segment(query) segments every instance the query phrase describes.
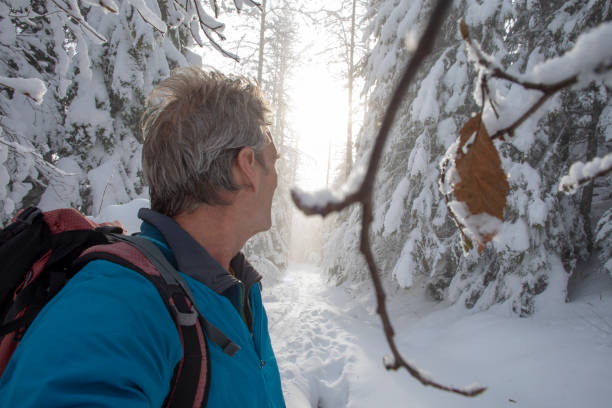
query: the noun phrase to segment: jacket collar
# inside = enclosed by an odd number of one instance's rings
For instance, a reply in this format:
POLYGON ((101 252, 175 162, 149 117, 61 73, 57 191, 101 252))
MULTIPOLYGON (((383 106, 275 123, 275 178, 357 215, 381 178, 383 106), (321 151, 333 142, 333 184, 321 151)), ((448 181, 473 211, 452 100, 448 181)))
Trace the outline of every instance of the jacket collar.
POLYGON ((172 219, 162 214, 146 208, 141 208, 138 213, 138 217, 144 221, 141 227, 142 234, 162 245, 162 251, 166 246, 165 254, 170 261, 174 263, 179 271, 201 282, 217 293, 220 294, 241 281, 248 287, 261 279, 260 275, 248 262, 242 253, 239 253, 229 262, 236 276, 236 278, 227 271, 192 237, 172 219))

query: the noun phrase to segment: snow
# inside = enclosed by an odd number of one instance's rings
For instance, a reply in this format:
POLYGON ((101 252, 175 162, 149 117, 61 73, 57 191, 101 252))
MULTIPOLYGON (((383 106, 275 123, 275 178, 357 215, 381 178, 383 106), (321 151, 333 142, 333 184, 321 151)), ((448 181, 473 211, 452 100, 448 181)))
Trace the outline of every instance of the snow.
POLYGON ((465 231, 479 242, 485 242, 486 238, 497 235, 505 224, 497 218, 487 213, 471 214, 467 206, 464 202, 454 201, 450 201, 448 204, 460 223, 465 227, 465 231))
MULTIPOLYGON (((162 33, 166 33, 167 27, 163 20, 154 12, 147 6, 144 0, 128 0, 138 11, 141 16, 145 21, 153 26, 157 30, 162 33)), ((201 2, 196 2, 197 5, 201 2)))
POLYGON ((527 212, 529 220, 530 225, 534 226, 535 225, 544 226, 549 209, 546 203, 537 197, 528 204, 528 208, 527 212))
POLYGON ((110 12, 115 14, 118 13, 118 7, 116 3, 112 0, 81 0, 82 3, 89 4, 89 5, 102 7, 105 12, 110 12))
POLYGON ((466 22, 469 26, 473 26, 478 25, 485 23, 487 19, 491 18, 500 6, 500 1, 496 0, 490 1, 486 1, 470 0, 468 3, 469 5, 467 9, 465 18, 466 22))
POLYGON ((112 205, 104 207, 98 216, 92 218, 93 221, 99 223, 118 221, 123 227, 127 234, 132 234, 140 231, 141 220, 137 216, 138 210, 142 208, 150 208, 150 202, 146 199, 136 199, 122 205, 112 205))
POLYGON ((416 120, 424 121, 430 118, 437 121, 440 110, 438 103, 438 85, 444 72, 444 64, 445 54, 440 57, 436 63, 431 69, 426 77, 422 81, 416 98, 412 103, 411 115, 416 120))
POLYGON ((609 153, 601 158, 597 157, 587 163, 577 162, 570 167, 569 174, 562 178, 558 189, 569 194, 574 194, 579 186, 586 181, 591 180, 599 174, 602 174, 612 169, 612 153, 609 153))
POLYGON ((321 209, 330 204, 335 204, 341 202, 348 196, 357 192, 363 182, 367 168, 365 164, 356 164, 345 183, 338 189, 330 189, 326 188, 313 191, 307 191, 298 187, 291 188, 292 193, 301 205, 313 209, 321 209))
POLYGON ((410 180, 405 176, 399 183, 392 195, 391 202, 384 218, 384 227, 383 236, 387 236, 396 231, 401 224, 403 213, 404 215, 405 199, 409 191, 410 180))
POLYGON ((416 248, 418 235, 412 232, 405 243, 400 256, 393 270, 392 274, 395 278, 400 286, 404 288, 408 288, 412 286, 414 278, 413 274, 417 266, 414 260, 413 252, 416 248))
POLYGON ((39 208, 44 211, 49 211, 54 209, 66 207, 68 202, 73 206, 78 207, 81 201, 79 187, 80 176, 83 172, 75 159, 71 157, 66 157, 58 160, 55 167, 65 173, 61 177, 50 180, 49 185, 43 194, 38 204, 39 208))
POLYGON ((271 336, 280 369, 287 408, 320 407, 455 407, 486 408, 507 406, 573 408, 578 407, 607 408, 612 394, 609 384, 612 362, 612 280, 606 273, 591 273, 587 279, 579 280, 570 303, 558 303, 541 315, 521 319, 499 306, 478 313, 468 312, 462 307, 445 307, 412 293, 412 289, 389 296, 389 307, 399 351, 439 382, 462 387, 475 383, 488 387, 482 396, 468 398, 422 386, 404 371, 387 371, 383 366, 383 358, 389 351, 374 305, 372 294, 344 287, 327 287, 325 273, 311 264, 290 264, 288 273, 278 285, 264 288, 264 301, 268 313, 271 336))
POLYGON ((526 251, 530 247, 529 232, 527 225, 522 219, 518 219, 515 223, 504 222, 500 232, 494 239, 494 241, 498 250, 503 250, 507 249, 518 252, 526 251))
POLYGON ((612 22, 605 22, 589 32, 583 34, 578 38, 574 47, 563 55, 559 57, 550 59, 535 66, 531 72, 526 73, 522 78, 528 81, 545 84, 553 84, 574 76, 578 75, 589 82, 595 70, 599 67, 604 66, 612 61, 612 44, 609 39, 612 38, 612 22))
POLYGON ((453 118, 447 118, 440 121, 437 126, 437 137, 443 147, 447 148, 453 143, 457 140, 458 135, 457 128, 456 124, 453 118))
POLYGON ((32 99, 37 104, 41 104, 44 96, 47 90, 47 88, 43 81, 37 78, 9 78, 0 76, 0 85, 8 87, 13 89, 17 92, 22 94, 32 99))
POLYGON ((297 187, 292 190, 299 203, 303 206, 310 208, 324 208, 328 204, 333 203, 337 203, 342 201, 342 197, 337 194, 333 191, 329 189, 322 189, 308 192, 297 187))

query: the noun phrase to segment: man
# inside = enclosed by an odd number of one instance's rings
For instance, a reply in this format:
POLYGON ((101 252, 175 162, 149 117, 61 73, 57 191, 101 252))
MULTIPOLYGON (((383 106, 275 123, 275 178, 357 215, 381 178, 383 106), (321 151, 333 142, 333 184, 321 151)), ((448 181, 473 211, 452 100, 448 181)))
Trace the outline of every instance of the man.
MULTIPOLYGON (((239 252, 246 240, 256 233, 270 228, 272 199, 277 183, 275 164, 277 153, 268 130, 268 109, 257 87, 245 79, 190 68, 177 70, 150 94, 142 122, 144 142, 142 159, 144 176, 150 187, 151 209, 142 209, 138 214, 143 220, 140 235, 155 243, 186 281, 203 316, 241 348, 231 358, 207 338, 210 364, 209 407, 284 407, 279 372, 271 345, 259 285, 260 277, 239 252)), ((96 260, 87 264, 42 311, 24 336, 0 381, 0 406, 40 407, 59 406, 160 407, 166 399, 175 370, 184 353, 177 329, 161 297, 152 284, 136 272, 105 260, 96 260)))

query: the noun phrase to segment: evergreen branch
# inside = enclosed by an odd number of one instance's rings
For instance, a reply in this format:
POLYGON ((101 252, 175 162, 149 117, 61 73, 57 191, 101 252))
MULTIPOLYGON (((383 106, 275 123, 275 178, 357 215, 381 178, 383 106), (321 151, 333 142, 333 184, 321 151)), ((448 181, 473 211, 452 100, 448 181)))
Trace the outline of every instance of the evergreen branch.
POLYGON ((206 28, 202 27, 204 33, 209 40, 213 46, 215 48, 225 56, 234 60, 237 62, 241 62, 239 56, 226 50, 219 45, 212 37, 206 28))
POLYGON ((34 158, 34 163, 36 163, 36 168, 50 178, 57 177, 62 178, 68 176, 74 176, 78 174, 74 173, 70 173, 62 170, 46 160, 32 148, 24 146, 18 143, 12 142, 0 137, 0 144, 7 146, 9 150, 15 154, 25 158, 30 157, 34 158))
POLYGON ((82 18, 73 14, 67 9, 61 5, 55 0, 51 0, 54 4, 71 18, 77 22, 80 26, 84 28, 100 41, 103 43, 107 42, 106 38, 101 35, 82 18))
POLYGON ((210 0, 210 5, 214 12, 215 18, 218 18, 219 14, 219 8, 216 0, 210 0))
POLYGON ((386 305, 386 296, 373 254, 369 238, 370 227, 373 219, 373 190, 375 178, 380 162, 385 144, 395 117, 410 83, 415 76, 421 64, 433 48, 434 41, 443 24, 444 17, 453 0, 439 0, 436 4, 428 23, 415 52, 395 89, 376 138, 363 181, 357 190, 340 201, 328 202, 325 206, 305 204, 296 191, 292 191, 292 198, 297 207, 306 215, 317 214, 324 216, 334 212, 338 212, 356 203, 361 203, 362 211, 360 249, 367 263, 371 278, 375 289, 377 302, 377 312, 381 319, 385 335, 395 361, 386 363, 385 367, 389 370, 396 370, 404 368, 423 385, 432 387, 466 396, 476 396, 485 391, 485 387, 472 387, 458 388, 441 384, 430 378, 404 359, 396 346, 394 338, 394 332, 386 305))
MULTIPOLYGON (((483 91, 490 95, 488 91, 488 78, 494 78, 501 79, 521 86, 526 89, 542 92, 542 96, 534 103, 518 118, 513 123, 491 135, 491 139, 503 139, 506 134, 512 138, 515 130, 521 125, 543 105, 548 99, 561 90, 576 84, 579 82, 579 73, 554 83, 549 84, 539 83, 523 80, 507 72, 489 56, 485 54, 477 43, 471 39, 468 27, 464 20, 460 20, 460 29, 461 35, 468 48, 476 58, 479 65, 490 71, 484 75, 483 82, 483 91)), ((612 64, 607 64, 603 63, 593 71, 599 73, 605 72, 612 69, 612 64)), ((489 97, 489 101, 496 115, 499 116, 493 104, 493 100, 489 97)))

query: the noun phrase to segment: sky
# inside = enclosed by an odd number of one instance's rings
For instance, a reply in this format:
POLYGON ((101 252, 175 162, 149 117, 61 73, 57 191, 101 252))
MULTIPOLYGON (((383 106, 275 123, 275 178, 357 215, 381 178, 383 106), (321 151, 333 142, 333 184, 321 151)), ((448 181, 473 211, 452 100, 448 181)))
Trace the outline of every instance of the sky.
MULTIPOLYGON (((331 159, 332 173, 342 159, 346 137, 347 109, 347 92, 343 82, 335 78, 329 68, 321 63, 311 61, 310 65, 303 65, 296 72, 291 85, 293 92, 293 110, 290 115, 293 126, 299 141, 299 148, 303 156, 302 164, 298 172, 298 180, 299 186, 305 189, 318 189, 326 187, 328 160, 331 159)), ((331 172, 329 182, 333 178, 331 172)))

